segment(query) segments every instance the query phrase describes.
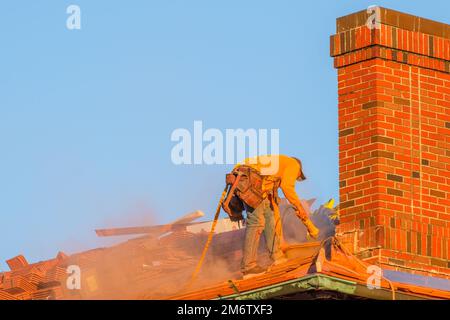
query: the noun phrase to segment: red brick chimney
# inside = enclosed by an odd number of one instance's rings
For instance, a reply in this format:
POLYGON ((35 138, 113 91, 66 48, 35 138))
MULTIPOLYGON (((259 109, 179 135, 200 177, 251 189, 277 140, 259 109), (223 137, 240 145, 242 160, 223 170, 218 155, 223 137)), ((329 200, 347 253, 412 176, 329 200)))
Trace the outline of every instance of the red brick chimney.
POLYGON ((330 37, 331 53, 338 71, 339 151, 341 224, 338 229, 346 246, 360 257, 385 268, 450 279, 450 25, 441 23, 383 8, 379 8, 369 13, 365 10, 337 19, 336 34, 330 37))

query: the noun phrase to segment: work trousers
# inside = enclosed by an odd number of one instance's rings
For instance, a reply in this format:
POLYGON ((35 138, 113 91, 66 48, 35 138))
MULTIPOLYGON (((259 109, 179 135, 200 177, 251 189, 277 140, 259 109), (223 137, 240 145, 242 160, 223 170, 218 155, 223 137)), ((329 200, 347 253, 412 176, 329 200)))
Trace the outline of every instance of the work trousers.
POLYGON ((243 257, 241 267, 242 271, 247 271, 257 266, 257 256, 260 240, 261 233, 264 231, 265 241, 271 257, 274 261, 284 257, 281 247, 282 236, 281 229, 281 221, 278 206, 270 201, 267 197, 256 209, 247 208, 247 214, 245 240, 244 242, 243 257))

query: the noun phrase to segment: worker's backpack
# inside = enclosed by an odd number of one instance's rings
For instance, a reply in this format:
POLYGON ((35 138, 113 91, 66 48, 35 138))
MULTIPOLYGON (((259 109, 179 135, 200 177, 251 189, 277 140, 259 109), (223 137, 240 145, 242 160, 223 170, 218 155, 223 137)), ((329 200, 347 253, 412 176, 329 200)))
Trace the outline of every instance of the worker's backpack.
POLYGON ((230 188, 222 206, 225 212, 227 212, 232 220, 239 220, 244 209, 244 204, 253 209, 258 207, 268 194, 268 190, 264 190, 263 186, 267 181, 272 179, 273 184, 270 192, 274 192, 276 197, 276 190, 279 185, 279 178, 276 182, 272 176, 262 176, 258 171, 251 167, 243 165, 235 168, 231 173, 226 175, 226 182, 230 187, 230 188))

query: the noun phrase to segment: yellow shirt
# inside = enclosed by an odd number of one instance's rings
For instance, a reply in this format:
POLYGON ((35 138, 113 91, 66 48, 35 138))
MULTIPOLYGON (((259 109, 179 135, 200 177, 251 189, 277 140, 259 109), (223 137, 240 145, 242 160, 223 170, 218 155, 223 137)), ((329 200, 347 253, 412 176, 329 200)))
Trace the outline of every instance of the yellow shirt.
POLYGON ((266 155, 264 156, 259 156, 245 159, 243 162, 238 164, 237 166, 242 165, 246 165, 251 167, 260 172, 260 174, 266 176, 268 175, 280 178, 281 182, 280 187, 288 201, 299 211, 304 211, 299 198, 295 190, 295 184, 300 173, 300 165, 295 159, 285 155, 266 155))

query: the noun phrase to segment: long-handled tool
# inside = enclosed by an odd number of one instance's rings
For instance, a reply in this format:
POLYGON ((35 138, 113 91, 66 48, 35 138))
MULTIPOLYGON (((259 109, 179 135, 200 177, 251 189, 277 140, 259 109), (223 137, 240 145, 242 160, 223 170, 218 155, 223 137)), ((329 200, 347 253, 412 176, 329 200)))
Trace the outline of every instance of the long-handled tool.
POLYGON ((187 284, 183 287, 181 291, 186 291, 193 283, 196 279, 199 273, 201 268, 213 236, 215 228, 217 224, 218 218, 221 210, 222 204, 227 194, 228 188, 228 184, 223 191, 217 207, 214 219, 205 245, 203 250, 199 261, 190 279, 187 284))
POLYGON ((199 273, 207 253, 208 249, 213 237, 215 228, 217 224, 218 218, 223 204, 228 206, 231 197, 228 197, 227 201, 224 204, 224 200, 228 192, 231 196, 234 193, 241 177, 241 174, 238 174, 235 179, 231 185, 228 181, 223 191, 217 207, 214 219, 205 245, 203 250, 199 261, 189 281, 186 285, 181 291, 186 291, 192 284, 196 279, 199 273))

